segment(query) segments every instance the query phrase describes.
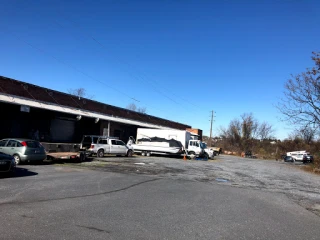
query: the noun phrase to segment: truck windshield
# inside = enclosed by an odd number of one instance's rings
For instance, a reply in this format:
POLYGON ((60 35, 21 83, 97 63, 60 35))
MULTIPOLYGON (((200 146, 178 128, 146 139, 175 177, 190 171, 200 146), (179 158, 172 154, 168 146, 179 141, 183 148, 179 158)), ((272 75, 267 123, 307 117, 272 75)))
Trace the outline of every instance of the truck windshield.
POLYGON ((207 147, 206 143, 201 143, 200 146, 202 149, 206 149, 207 147))

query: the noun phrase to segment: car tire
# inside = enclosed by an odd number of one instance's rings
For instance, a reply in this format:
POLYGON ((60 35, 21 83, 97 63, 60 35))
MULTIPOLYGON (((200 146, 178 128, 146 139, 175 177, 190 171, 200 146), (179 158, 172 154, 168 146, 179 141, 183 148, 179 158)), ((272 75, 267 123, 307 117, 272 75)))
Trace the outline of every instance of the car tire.
POLYGON ((80 153, 79 160, 80 163, 85 161, 86 157, 85 153, 80 153))
POLYGON ((133 151, 132 150, 128 150, 127 155, 125 156, 130 157, 132 157, 133 153, 133 151))
POLYGON ((18 154, 14 154, 13 157, 16 163, 16 165, 20 165, 21 163, 21 159, 19 155, 18 154))
POLYGON ((101 158, 104 157, 104 150, 100 149, 97 153, 97 157, 101 158))

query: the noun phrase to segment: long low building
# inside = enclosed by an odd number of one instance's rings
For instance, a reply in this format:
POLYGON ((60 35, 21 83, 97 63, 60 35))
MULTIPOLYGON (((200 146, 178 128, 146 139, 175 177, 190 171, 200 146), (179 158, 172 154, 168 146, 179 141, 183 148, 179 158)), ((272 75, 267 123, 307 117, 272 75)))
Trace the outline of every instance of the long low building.
POLYGON ((0 138, 11 137, 33 138, 35 131, 40 141, 46 142, 76 143, 80 142, 83 135, 104 135, 117 137, 126 142, 130 136, 135 136, 138 127, 142 127, 164 129, 177 129, 184 130, 189 129, 198 133, 202 138, 202 131, 197 129, 195 130, 188 125, 153 116, 106 104, 92 100, 53 90, 9 78, 0 76, 0 138))

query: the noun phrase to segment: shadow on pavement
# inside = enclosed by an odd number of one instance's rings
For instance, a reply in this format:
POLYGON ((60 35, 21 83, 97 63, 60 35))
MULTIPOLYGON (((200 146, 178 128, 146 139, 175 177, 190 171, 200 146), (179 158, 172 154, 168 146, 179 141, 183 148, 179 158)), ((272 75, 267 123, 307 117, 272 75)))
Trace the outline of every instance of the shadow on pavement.
POLYGON ((0 175, 0 179, 3 178, 13 178, 26 177, 38 175, 38 173, 36 172, 30 171, 27 169, 19 167, 17 167, 15 171, 15 173, 11 174, 4 174, 0 175))

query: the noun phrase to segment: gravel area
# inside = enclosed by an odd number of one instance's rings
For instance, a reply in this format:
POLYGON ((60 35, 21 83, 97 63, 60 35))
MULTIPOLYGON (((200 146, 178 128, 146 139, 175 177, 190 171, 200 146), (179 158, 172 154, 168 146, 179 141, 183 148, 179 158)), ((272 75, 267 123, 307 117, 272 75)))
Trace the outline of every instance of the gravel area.
POLYGON ((214 184, 218 184, 227 185, 239 188, 247 188, 273 192, 283 193, 300 205, 320 216, 320 176, 315 174, 306 172, 302 170, 304 166, 301 164, 286 163, 282 161, 250 159, 226 155, 219 155, 213 160, 206 161, 196 160, 186 160, 174 158, 158 157, 147 157, 135 156, 131 158, 109 156, 102 158, 96 158, 91 161, 71 165, 103 171, 117 172, 131 174, 139 174, 154 175, 165 178, 181 179, 206 182, 214 184))

